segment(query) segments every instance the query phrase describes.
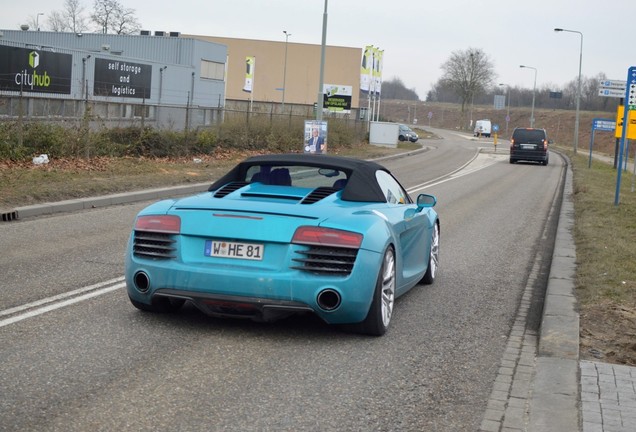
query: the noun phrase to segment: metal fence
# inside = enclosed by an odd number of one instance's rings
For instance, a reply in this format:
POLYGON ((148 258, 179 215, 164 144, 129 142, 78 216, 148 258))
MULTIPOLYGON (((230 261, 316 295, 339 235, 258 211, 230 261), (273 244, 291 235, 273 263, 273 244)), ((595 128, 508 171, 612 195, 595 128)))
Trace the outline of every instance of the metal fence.
MULTIPOLYGON (((242 100, 225 100, 225 107, 178 106, 141 103, 137 104, 79 99, 46 98, 23 96, 0 96, 0 121, 52 122, 88 125, 90 129, 136 126, 178 131, 186 131, 212 127, 218 125, 226 120, 245 121, 246 125, 255 119, 268 120, 272 122, 288 121, 290 125, 296 120, 316 118, 315 106, 307 105, 282 104, 270 102, 254 102, 242 100)), ((357 125, 367 123, 358 117, 358 110, 353 110, 349 113, 328 112, 323 115, 325 120, 336 119, 357 125)))

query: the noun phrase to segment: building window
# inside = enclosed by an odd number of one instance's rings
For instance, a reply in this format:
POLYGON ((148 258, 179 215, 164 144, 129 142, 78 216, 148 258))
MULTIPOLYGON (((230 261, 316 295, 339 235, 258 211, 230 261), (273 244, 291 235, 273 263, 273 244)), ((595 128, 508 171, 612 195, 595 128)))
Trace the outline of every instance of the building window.
POLYGON ((224 80, 225 64, 206 60, 201 60, 201 78, 211 79, 216 80, 224 80))

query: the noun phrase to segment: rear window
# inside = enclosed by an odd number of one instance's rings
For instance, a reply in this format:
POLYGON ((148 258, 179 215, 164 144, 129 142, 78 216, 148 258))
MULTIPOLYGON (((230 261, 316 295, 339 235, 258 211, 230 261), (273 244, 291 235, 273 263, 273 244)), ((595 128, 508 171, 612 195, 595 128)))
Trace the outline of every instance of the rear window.
POLYGON ((298 165, 253 165, 248 168, 246 174, 245 181, 252 183, 258 182, 269 185, 290 186, 311 188, 324 187, 334 187, 339 189, 344 186, 350 173, 345 172, 329 168, 298 165))
POLYGON ((542 141, 546 139, 546 135, 545 131, 536 129, 518 129, 514 131, 512 139, 516 142, 531 143, 538 144, 542 143, 542 141))

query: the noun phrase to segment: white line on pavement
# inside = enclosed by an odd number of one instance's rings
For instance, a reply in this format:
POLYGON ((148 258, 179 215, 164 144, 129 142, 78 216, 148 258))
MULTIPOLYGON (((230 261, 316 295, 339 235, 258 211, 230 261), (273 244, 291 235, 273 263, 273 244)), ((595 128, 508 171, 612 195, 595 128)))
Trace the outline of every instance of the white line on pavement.
POLYGON ((17 307, 5 310, 0 312, 0 316, 4 316, 14 314, 23 311, 27 311, 6 319, 0 320, 0 328, 38 315, 89 299, 125 287, 124 277, 120 277, 112 280, 103 282, 71 291, 17 307), (84 294, 68 299, 70 297, 84 292, 84 294), (44 304, 47 306, 40 307, 36 307, 44 304))

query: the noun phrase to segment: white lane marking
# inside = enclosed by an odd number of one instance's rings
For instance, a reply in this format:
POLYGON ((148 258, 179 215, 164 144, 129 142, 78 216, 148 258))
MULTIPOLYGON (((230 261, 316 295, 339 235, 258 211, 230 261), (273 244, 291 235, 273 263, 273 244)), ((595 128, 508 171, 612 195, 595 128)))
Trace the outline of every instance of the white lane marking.
POLYGON ((104 286, 123 281, 123 276, 106 281, 97 283, 92 285, 67 292, 30 303, 20 306, 0 311, 0 316, 10 315, 25 310, 56 301, 79 294, 97 289, 104 286))
MULTIPOLYGON (((481 165, 469 168, 468 166, 461 170, 447 177, 443 178, 439 180, 434 180, 411 187, 407 189, 407 193, 412 193, 421 190, 444 183, 448 181, 456 179, 464 176, 481 170, 491 166, 508 157, 509 156, 500 156, 498 157, 489 157, 488 160, 474 161, 477 162, 481 162, 481 165)), ((471 163, 472 166, 475 163, 471 163)))
POLYGON ((24 311, 24 312, 6 319, 0 320, 0 327, 2 327, 33 317, 70 305, 120 289, 125 287, 125 282, 122 282, 124 278, 120 277, 112 280, 96 284, 44 299, 24 305, 2 311, 0 311, 0 316, 9 315, 24 311), (83 294, 69 299, 69 297, 82 293, 83 294), (43 304, 47 306, 37 307, 43 304))

